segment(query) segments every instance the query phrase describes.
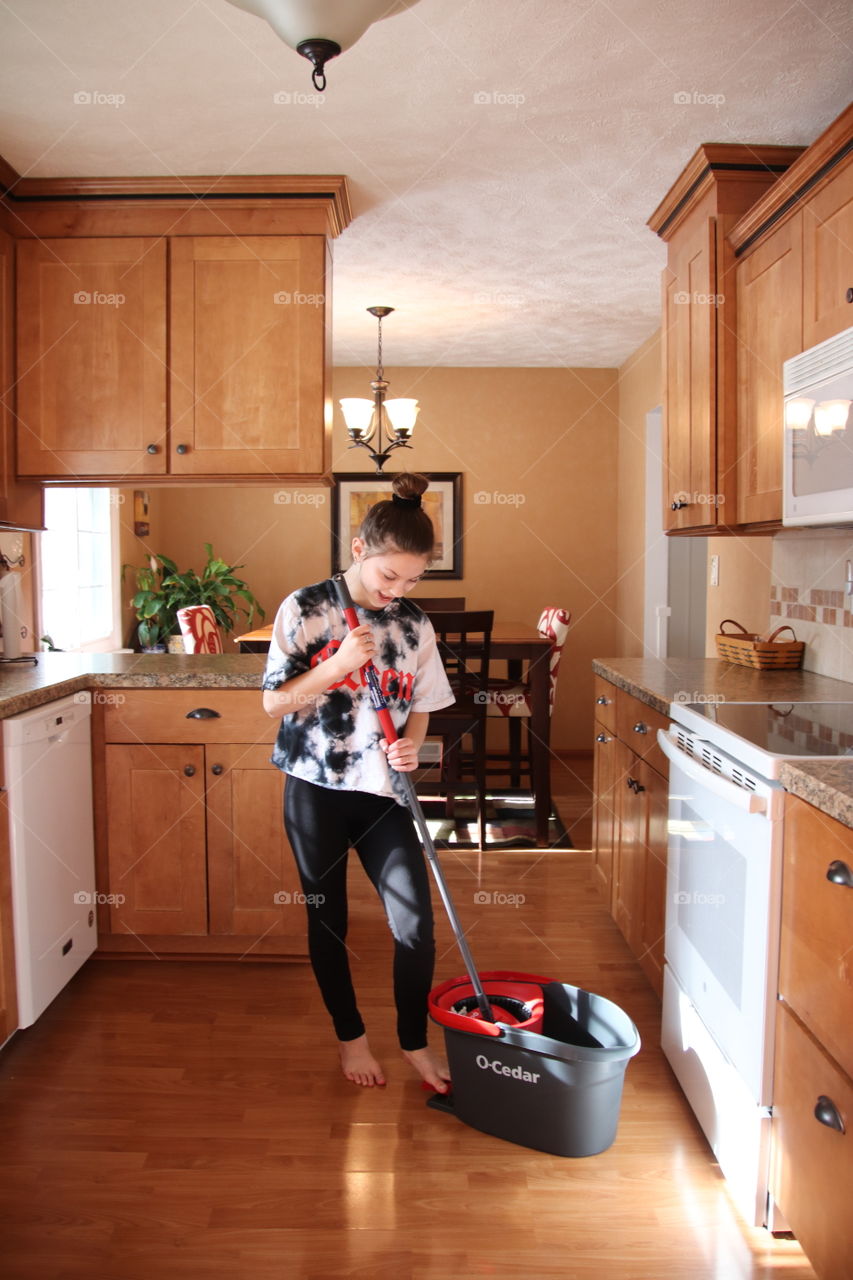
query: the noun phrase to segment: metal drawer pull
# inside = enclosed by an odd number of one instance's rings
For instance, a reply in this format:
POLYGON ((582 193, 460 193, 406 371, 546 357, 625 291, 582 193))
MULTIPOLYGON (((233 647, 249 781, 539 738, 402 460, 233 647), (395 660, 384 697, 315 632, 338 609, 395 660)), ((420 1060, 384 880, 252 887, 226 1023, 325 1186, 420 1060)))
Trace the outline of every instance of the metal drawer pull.
POLYGON ((600 695, 596 700, 597 705, 609 705, 610 700, 604 695, 600 695))
POLYGON ((826 875, 827 880, 833 883, 844 887, 853 888, 853 873, 848 865, 844 862, 840 860, 833 860, 828 867, 826 875))
POLYGON ((642 722, 639 722, 633 726, 633 730, 635 733, 646 734, 649 732, 649 726, 642 722))
POLYGON ((190 718, 198 720, 221 718, 220 713, 212 709, 205 707, 199 707, 187 713, 185 718, 190 718))
POLYGON ((195 766, 191 765, 185 766, 183 771, 186 777, 193 777, 196 771, 195 766))
POLYGON ((600 732, 596 737, 596 741, 600 743, 605 743, 610 740, 604 732, 600 732))
POLYGON ((223 773, 223 766, 220 764, 214 764, 211 769, 212 774, 218 776, 223 773))
POLYGON ((846 1132, 843 1120, 834 1102, 827 1095, 820 1095, 814 1109, 814 1116, 820 1123, 843 1134, 846 1132))
POLYGON ((628 776, 626 780, 627 786, 634 791, 635 794, 645 791, 646 787, 633 777, 628 776))

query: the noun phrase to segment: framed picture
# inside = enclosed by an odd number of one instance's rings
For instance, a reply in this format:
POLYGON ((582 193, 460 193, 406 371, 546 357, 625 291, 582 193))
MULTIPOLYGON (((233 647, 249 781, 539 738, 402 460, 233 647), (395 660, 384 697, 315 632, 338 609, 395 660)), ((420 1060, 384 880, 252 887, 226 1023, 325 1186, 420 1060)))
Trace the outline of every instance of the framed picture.
MULTIPOLYGON (((369 507, 379 501, 390 499, 392 495, 392 476, 375 476, 368 473, 335 473, 331 492, 332 526, 332 574, 349 567, 351 544, 369 507)), ((426 473, 431 484, 423 497, 423 504, 434 525, 436 537, 436 557, 426 574, 427 578, 462 579, 461 473, 426 473)))

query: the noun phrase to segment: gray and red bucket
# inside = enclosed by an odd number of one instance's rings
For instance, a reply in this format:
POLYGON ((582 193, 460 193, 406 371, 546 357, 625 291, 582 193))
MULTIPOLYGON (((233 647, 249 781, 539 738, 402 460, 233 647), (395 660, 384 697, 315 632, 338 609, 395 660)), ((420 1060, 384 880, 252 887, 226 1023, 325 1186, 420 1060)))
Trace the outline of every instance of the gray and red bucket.
POLYGON ((431 1097, 429 1106, 452 1114, 475 1129, 530 1148, 562 1156, 583 1157, 601 1153, 613 1143, 618 1125, 624 1076, 628 1061, 640 1050, 640 1037, 630 1017, 612 1001, 577 987, 529 974, 494 971, 479 975, 496 1021, 492 1024, 480 1015, 472 984, 467 978, 454 978, 433 989, 429 998, 429 1015, 443 1028, 452 1082, 452 1093, 431 1097))

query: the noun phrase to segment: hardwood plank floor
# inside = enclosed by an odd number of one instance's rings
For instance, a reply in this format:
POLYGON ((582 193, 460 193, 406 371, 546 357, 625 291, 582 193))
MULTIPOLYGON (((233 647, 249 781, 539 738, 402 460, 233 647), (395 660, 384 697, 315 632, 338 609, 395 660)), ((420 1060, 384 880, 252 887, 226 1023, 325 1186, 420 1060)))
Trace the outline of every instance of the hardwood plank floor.
MULTIPOLYGON (((713 1158, 658 1048, 659 1005, 591 884, 589 852, 589 763, 556 761, 553 791, 578 851, 444 854, 442 861, 479 967, 542 971, 610 997, 627 1010, 640 1028, 644 1048, 628 1065, 617 1140, 607 1153, 580 1161, 546 1155, 490 1137, 425 1107, 426 1095, 395 1050, 389 969, 391 949, 379 906, 358 867, 351 871, 353 967, 371 1037, 390 1077, 384 1090, 359 1091, 340 1075, 327 1021, 306 965, 94 960, 85 967, 32 1028, 18 1034, 0 1056, 0 1267, 6 1280, 325 1280, 332 1277, 431 1280, 476 1276, 573 1280, 806 1280, 814 1275, 796 1244, 745 1228, 734 1214, 713 1158), (524 896, 519 906, 474 901, 477 893, 524 896)), ((447 921, 439 910, 437 979, 462 971, 447 921)))

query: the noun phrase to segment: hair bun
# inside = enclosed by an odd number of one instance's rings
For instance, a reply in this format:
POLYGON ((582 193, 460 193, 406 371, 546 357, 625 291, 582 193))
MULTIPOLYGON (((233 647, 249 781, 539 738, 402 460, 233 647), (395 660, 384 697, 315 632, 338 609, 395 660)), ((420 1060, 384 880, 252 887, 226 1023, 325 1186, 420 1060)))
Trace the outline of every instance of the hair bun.
POLYGON ((412 501, 412 505, 419 505, 420 498, 429 486, 429 481, 425 476, 419 473, 412 473, 402 472, 395 475, 392 482, 392 488, 394 496, 406 501, 412 501))

